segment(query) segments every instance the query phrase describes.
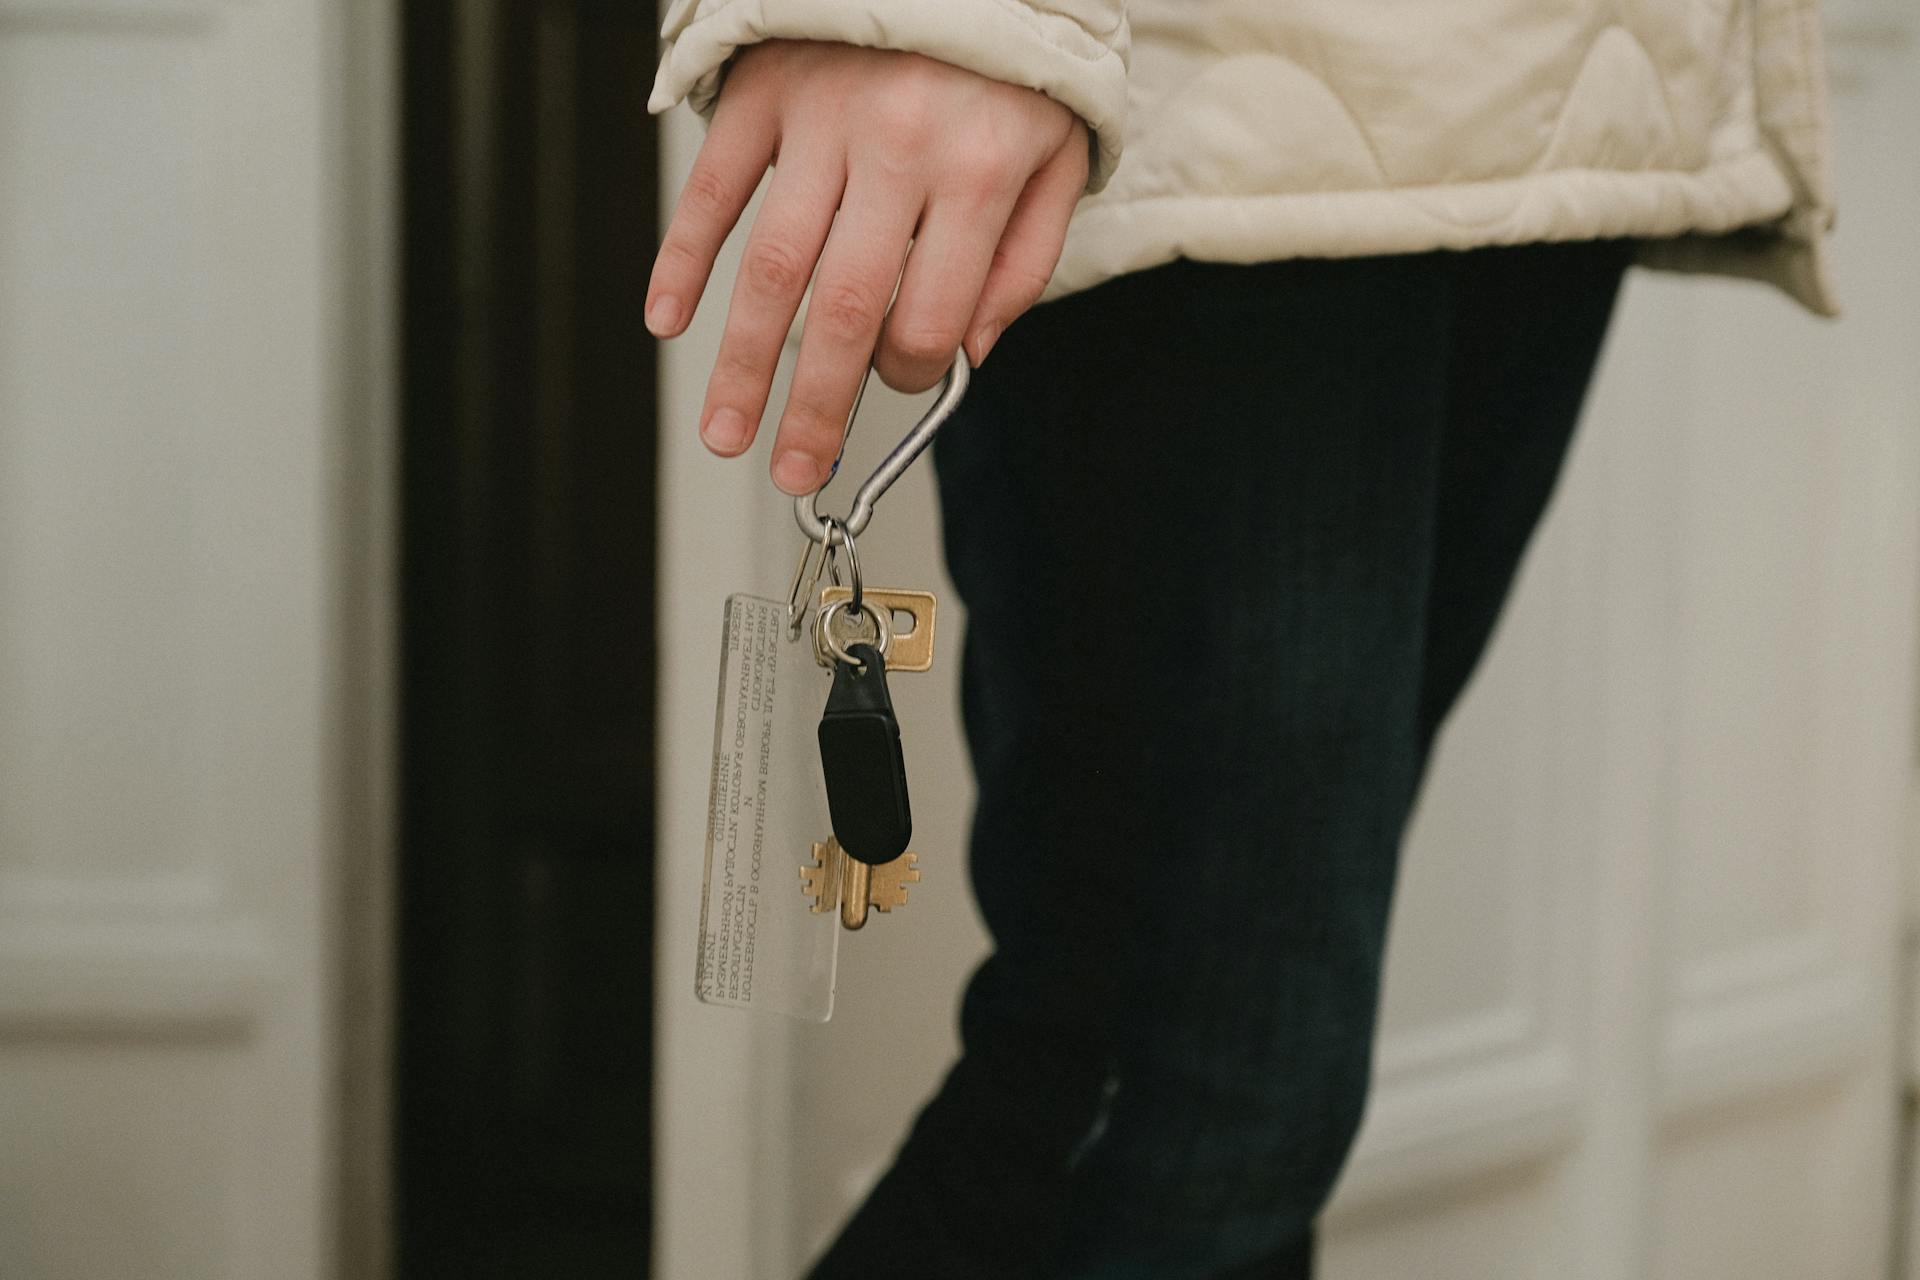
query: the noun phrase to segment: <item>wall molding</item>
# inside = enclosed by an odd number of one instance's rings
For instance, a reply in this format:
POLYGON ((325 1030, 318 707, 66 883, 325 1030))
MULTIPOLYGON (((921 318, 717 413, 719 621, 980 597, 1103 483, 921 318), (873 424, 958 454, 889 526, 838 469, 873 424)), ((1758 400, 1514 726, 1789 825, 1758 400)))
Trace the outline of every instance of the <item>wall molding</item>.
POLYGON ((1716 1001, 1697 1003, 1670 1018, 1662 1041, 1657 1106, 1662 1120, 1695 1119, 1697 1115, 1812 1084, 1852 1069, 1871 1058, 1881 1040, 1885 1017, 1875 1004, 1865 973, 1833 971, 1784 986, 1746 989, 1716 1001))
POLYGON ((1579 1077, 1572 1054, 1563 1045, 1543 1044, 1375 1090, 1352 1159, 1325 1217, 1329 1228, 1347 1226, 1459 1182, 1538 1163, 1569 1151, 1582 1129, 1579 1077))
POLYGON ((72 1036, 177 1037, 244 1034, 265 1014, 281 968, 265 922, 241 913, 184 909, 134 913, 50 912, 0 917, 0 1040, 72 1036))

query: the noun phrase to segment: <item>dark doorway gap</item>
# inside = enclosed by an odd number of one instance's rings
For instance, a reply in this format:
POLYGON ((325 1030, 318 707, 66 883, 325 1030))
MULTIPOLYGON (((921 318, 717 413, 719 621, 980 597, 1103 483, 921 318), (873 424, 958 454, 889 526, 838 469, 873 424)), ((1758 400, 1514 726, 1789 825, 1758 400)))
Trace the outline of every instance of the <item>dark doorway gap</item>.
POLYGON ((640 314, 657 231, 657 131, 644 110, 656 54, 654 6, 604 0, 407 0, 403 6, 404 406, 402 482, 402 773, 396 1110, 397 1274, 404 1278, 645 1277, 650 1235, 656 365, 640 314))

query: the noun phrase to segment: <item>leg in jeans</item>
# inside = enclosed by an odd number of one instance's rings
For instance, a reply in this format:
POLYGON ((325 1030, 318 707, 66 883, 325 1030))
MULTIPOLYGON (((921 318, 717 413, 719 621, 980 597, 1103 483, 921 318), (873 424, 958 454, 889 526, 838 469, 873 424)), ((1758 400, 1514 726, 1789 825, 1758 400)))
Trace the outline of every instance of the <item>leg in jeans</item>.
POLYGON ((816 1268, 816 1280, 871 1276, 1141 1278, 1307 1276, 1312 1224, 1345 1157, 1365 1098, 1382 949, 1400 841, 1435 726, 1471 670, 1553 478, 1611 301, 1620 250, 1583 246, 1241 267, 1174 263, 1041 308, 1008 333, 937 449, 951 567, 970 611, 963 701, 980 790, 971 851, 976 893, 995 942, 962 1003, 963 1054, 872 1196, 816 1268), (1507 342, 1530 346, 1529 365, 1505 367, 1507 342))

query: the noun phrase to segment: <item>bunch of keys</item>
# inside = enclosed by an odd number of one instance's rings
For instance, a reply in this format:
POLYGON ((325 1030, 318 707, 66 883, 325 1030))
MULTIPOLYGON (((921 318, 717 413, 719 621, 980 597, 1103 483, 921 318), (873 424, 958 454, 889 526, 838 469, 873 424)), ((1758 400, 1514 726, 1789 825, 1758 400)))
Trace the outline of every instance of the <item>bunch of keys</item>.
POLYGON ((739 592, 727 598, 722 637, 695 992, 706 1003, 825 1020, 831 1013, 839 935, 865 926, 872 911, 897 911, 920 878, 898 720, 888 691, 888 676, 931 669, 937 604, 932 593, 865 586, 855 542, 870 522, 875 502, 921 453, 964 394, 971 369, 959 355, 936 402, 858 490, 845 517, 821 516, 815 495, 796 499, 795 515, 807 541, 786 600, 739 592))
POLYGON ((811 843, 809 860, 800 867, 801 887, 816 914, 839 910, 842 926, 855 931, 866 924, 870 909, 887 912, 907 904, 907 885, 920 881, 916 855, 907 848, 913 830, 901 734, 887 684, 887 671, 930 669, 936 602, 932 593, 891 589, 867 590, 861 580, 853 539, 837 519, 827 518, 828 537, 821 545, 825 560, 841 537, 852 581, 850 586, 830 585, 819 593, 813 628, 817 658, 833 670, 832 684, 816 732, 832 833, 811 843), (891 618, 903 614, 911 618, 912 653, 895 633, 891 618))
POLYGON ((796 520, 808 537, 789 597, 789 626, 798 627, 823 573, 835 580, 818 593, 813 625, 816 653, 835 673, 817 733, 832 833, 813 843, 800 870, 801 888, 815 913, 838 911, 844 929, 862 929, 871 910, 887 912, 906 905, 909 885, 920 882, 917 855, 907 848, 913 828, 901 736, 887 685, 887 672, 924 672, 932 666, 936 600, 930 592, 863 586, 855 540, 871 517, 874 503, 925 447, 966 390, 968 365, 959 355, 938 402, 862 485, 845 519, 819 515, 815 494, 796 499, 796 520), (850 582, 838 583, 838 557, 844 551, 850 582), (891 619, 905 615, 911 629, 897 637, 891 619))

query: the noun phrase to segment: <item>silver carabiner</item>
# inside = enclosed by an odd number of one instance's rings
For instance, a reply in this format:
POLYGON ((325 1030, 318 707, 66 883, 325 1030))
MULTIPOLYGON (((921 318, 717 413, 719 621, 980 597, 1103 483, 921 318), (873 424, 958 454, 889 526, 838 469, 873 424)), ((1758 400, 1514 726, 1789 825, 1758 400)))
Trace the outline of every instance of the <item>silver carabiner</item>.
MULTIPOLYGON (((963 350, 957 352, 936 401, 856 491, 850 511, 838 522, 849 536, 859 537, 871 520, 875 504, 929 444, 939 429, 955 410, 968 388, 971 367, 963 350)), ((810 541, 832 541, 835 535, 817 509, 818 492, 795 498, 795 517, 800 528, 810 541)), ((853 421, 850 415, 846 435, 851 433, 853 421)), ((854 413, 860 407, 856 398, 854 413)))

